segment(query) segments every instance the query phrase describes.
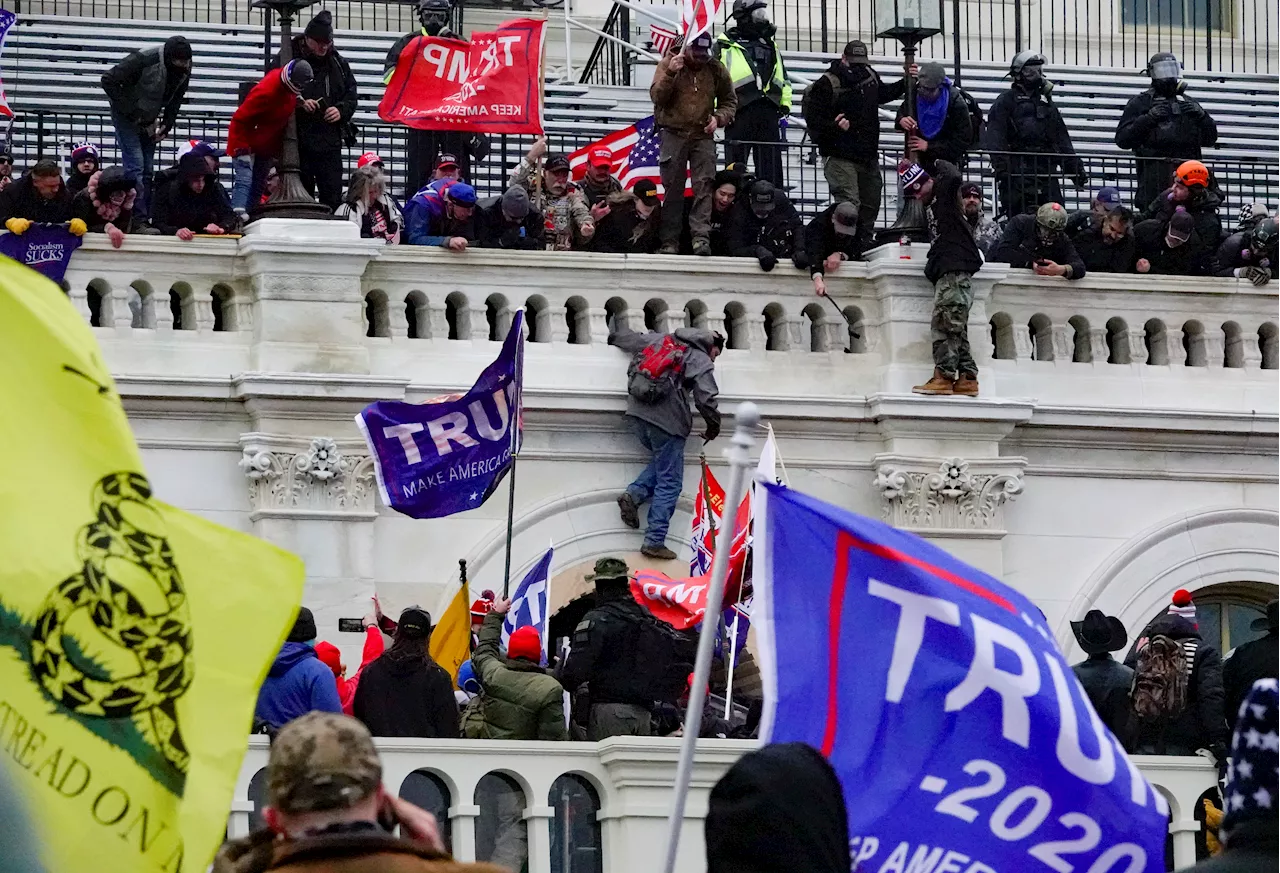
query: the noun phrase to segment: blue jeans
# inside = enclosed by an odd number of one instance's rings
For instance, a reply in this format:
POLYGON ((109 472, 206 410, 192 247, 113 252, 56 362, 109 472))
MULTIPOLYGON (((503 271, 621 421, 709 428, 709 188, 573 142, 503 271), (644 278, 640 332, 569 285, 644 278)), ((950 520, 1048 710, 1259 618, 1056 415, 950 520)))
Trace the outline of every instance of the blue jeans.
POLYGON ((649 423, 633 417, 629 418, 633 431, 641 443, 652 455, 650 462, 633 483, 626 489, 638 506, 651 499, 644 541, 645 545, 664 546, 670 522, 683 487, 685 438, 674 436, 649 423))
POLYGON ((234 211, 247 210, 253 185, 254 169, 255 160, 252 154, 236 155, 232 160, 233 182, 231 193, 231 204, 234 211))
POLYGON ((135 221, 144 221, 149 217, 150 194, 153 172, 153 161, 156 144, 147 129, 130 120, 125 118, 113 109, 112 116, 116 140, 120 150, 123 167, 137 180, 137 196, 133 212, 135 221))

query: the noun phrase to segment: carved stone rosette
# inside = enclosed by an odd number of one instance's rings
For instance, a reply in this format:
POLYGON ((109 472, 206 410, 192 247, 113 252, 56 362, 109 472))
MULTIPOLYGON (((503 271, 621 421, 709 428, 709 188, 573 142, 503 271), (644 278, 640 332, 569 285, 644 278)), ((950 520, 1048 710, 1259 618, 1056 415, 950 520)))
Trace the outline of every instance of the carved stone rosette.
POLYGON ((917 531, 944 533, 968 533, 979 536, 1002 536, 1004 532, 1003 505, 1022 492, 1025 458, 1000 458, 971 462, 959 458, 933 459, 880 455, 875 458, 876 470, 875 486, 883 498, 882 513, 885 520, 897 527, 917 531))
POLYGON ((366 454, 358 454, 351 450, 356 444, 346 450, 335 440, 327 437, 314 437, 304 448, 296 439, 258 434, 246 434, 241 437, 242 455, 239 465, 247 478, 252 517, 306 517, 367 519, 376 516, 376 484, 372 459, 366 454))

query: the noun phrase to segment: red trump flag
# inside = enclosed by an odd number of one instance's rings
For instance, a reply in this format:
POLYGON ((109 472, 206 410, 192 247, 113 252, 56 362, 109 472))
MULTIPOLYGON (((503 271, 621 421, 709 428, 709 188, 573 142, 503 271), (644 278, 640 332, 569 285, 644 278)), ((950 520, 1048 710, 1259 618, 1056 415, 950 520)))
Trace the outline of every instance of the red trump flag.
POLYGON ((379 118, 420 129, 505 134, 542 134, 542 88, 541 77, 546 21, 518 19, 501 23, 495 32, 473 33, 470 42, 419 35, 404 48, 379 106, 379 118))

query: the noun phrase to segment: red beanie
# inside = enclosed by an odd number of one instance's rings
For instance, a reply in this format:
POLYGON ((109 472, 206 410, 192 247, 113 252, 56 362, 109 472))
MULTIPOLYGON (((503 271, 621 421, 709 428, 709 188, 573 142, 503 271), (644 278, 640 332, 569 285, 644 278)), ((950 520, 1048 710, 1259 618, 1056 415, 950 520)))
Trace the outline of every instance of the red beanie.
POLYGON ((537 629, 529 624, 516 629, 510 635, 507 647, 507 656, 514 659, 518 658, 528 660, 538 664, 541 660, 542 652, 541 638, 537 629))
POLYGON ((314 649, 319 659, 337 676, 342 673, 342 661, 340 652, 338 648, 332 644, 326 641, 321 641, 315 645, 314 649))
POLYGON ((1191 593, 1184 589, 1178 589, 1172 596, 1171 605, 1168 610, 1169 614, 1177 615, 1187 619, 1194 624, 1197 622, 1197 614, 1191 593))

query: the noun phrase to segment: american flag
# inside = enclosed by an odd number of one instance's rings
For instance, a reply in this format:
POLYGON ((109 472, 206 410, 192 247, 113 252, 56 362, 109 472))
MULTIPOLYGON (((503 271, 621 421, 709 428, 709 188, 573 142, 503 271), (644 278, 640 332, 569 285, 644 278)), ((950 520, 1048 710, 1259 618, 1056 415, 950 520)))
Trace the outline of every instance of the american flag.
POLYGON ((675 32, 659 25, 655 24, 650 24, 650 40, 655 52, 660 55, 664 55, 670 47, 674 41, 676 36, 675 32))
MULTIPOLYGON (((613 154, 612 173, 626 190, 632 188, 636 182, 642 179, 649 179, 657 185, 659 193, 663 192, 659 169, 660 135, 655 126, 653 116, 649 116, 621 130, 617 131, 572 152, 569 156, 572 178, 577 181, 585 177, 589 153, 595 148, 608 148, 613 154)), ((687 182, 685 192, 688 196, 692 192, 691 184, 687 182)))
POLYGON ((720 12, 723 0, 682 0, 681 7, 681 31, 685 38, 686 42, 701 33, 711 30, 720 12))
POLYGON ((699 576, 709 573, 713 562, 716 536, 722 521, 725 495, 722 487, 715 478, 704 460, 702 464, 702 475, 695 498, 692 525, 692 542, 693 552, 690 563, 690 576, 699 576))

